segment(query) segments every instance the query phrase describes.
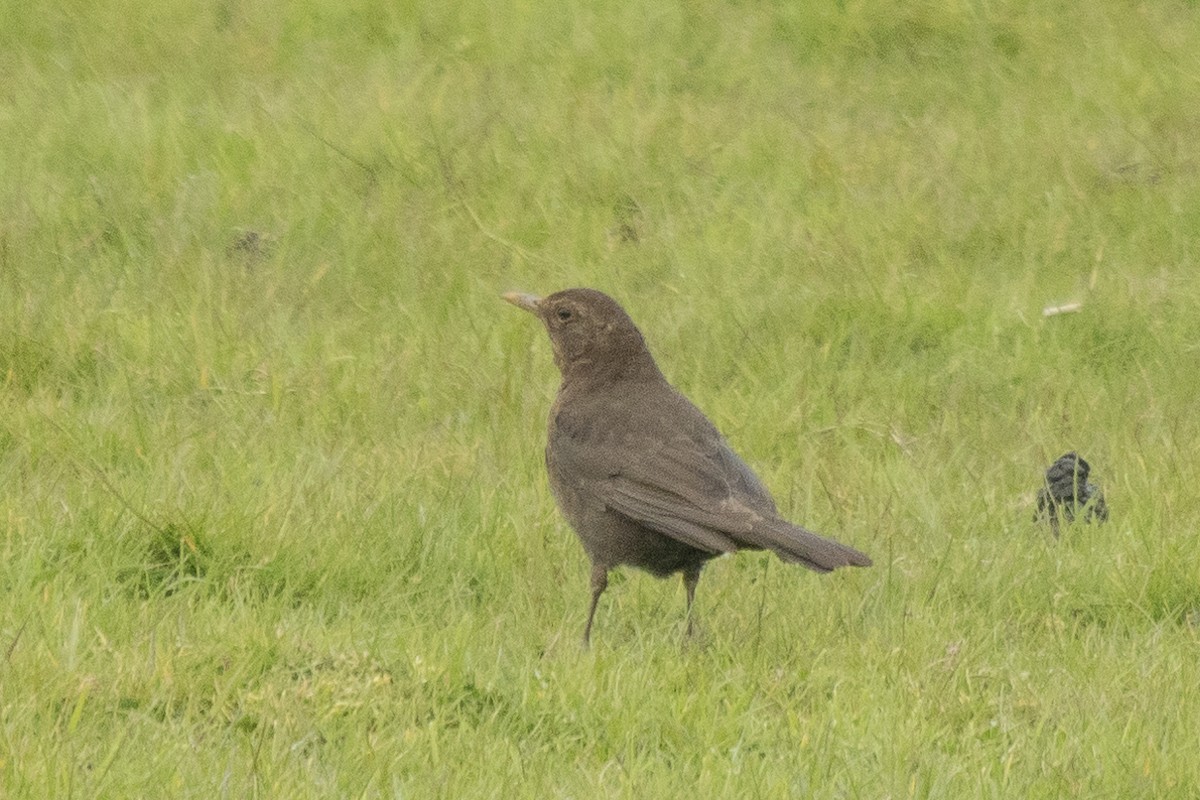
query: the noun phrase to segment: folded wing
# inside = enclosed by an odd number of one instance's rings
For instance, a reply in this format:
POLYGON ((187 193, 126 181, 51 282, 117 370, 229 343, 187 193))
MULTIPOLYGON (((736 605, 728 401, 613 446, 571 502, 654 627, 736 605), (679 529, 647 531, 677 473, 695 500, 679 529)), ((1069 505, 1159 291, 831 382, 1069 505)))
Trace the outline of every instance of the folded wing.
POLYGON ((576 461, 574 475, 586 475, 590 490, 611 509, 654 531, 710 553, 718 554, 743 549, 770 549, 785 560, 822 573, 847 565, 868 566, 871 559, 857 550, 819 536, 778 517, 771 495, 747 466, 718 435, 713 437, 675 436, 635 448, 617 447, 560 448, 558 456, 586 460, 586 470, 576 461), (606 458, 606 454, 637 452, 637 457, 623 463, 606 458))

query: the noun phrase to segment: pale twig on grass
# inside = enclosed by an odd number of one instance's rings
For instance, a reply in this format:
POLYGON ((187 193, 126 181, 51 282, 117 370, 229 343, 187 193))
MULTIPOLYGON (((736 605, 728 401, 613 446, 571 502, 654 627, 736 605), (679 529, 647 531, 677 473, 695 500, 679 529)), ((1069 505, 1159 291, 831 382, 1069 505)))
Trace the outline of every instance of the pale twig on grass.
POLYGON ((1079 312, 1083 306, 1082 302, 1071 302, 1060 305, 1054 306, 1048 306, 1043 309, 1043 317, 1049 317, 1063 314, 1079 312))

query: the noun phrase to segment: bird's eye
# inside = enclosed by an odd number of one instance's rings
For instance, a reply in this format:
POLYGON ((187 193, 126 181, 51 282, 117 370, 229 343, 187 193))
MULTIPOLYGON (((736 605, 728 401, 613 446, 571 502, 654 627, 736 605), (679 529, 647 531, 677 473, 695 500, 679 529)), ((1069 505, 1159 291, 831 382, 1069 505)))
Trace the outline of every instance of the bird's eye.
POLYGON ((566 308, 562 308, 557 311, 558 318, 562 321, 566 321, 572 318, 573 315, 571 310, 566 308))

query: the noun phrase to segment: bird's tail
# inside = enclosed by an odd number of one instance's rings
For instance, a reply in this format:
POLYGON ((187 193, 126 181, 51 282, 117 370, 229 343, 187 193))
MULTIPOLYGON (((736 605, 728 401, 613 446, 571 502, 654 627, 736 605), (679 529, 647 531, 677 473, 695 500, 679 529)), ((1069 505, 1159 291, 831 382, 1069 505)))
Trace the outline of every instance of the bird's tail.
POLYGON ((754 525, 752 535, 744 537, 748 544, 773 551, 785 562, 796 563, 818 572, 824 573, 843 566, 872 566, 872 560, 864 553, 835 541, 820 536, 806 529, 776 517, 764 519, 754 525))

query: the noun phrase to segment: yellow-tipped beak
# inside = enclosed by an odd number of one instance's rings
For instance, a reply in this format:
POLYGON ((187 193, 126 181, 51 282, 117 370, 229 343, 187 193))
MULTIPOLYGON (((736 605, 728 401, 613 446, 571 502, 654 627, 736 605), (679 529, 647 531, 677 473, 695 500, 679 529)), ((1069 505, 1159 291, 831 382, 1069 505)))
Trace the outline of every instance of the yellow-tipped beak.
POLYGON ((533 313, 537 312, 541 298, 530 294, 515 292, 509 292, 502 295, 504 300, 522 309, 533 313))

